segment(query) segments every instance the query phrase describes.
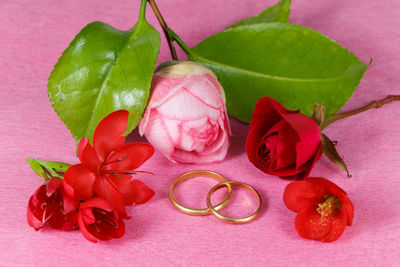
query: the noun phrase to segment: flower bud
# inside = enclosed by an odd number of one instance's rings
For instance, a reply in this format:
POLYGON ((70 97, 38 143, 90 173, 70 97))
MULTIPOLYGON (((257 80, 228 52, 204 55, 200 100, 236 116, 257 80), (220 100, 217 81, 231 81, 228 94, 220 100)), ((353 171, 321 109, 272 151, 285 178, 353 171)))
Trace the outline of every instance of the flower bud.
POLYGON ((144 135, 153 146, 170 160, 174 162, 193 163, 205 163, 224 160, 229 144, 230 127, 225 104, 225 95, 222 87, 215 76, 211 71, 199 64, 191 62, 181 62, 159 69, 153 77, 150 99, 143 118, 139 126, 140 135, 144 135))

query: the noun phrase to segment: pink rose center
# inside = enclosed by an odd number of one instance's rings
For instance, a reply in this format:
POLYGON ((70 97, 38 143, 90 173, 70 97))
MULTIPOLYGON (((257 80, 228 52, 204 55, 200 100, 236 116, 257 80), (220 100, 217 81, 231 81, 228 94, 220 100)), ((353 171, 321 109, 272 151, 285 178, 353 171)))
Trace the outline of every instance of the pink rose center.
POLYGON ((191 128, 186 131, 189 136, 191 137, 194 143, 194 150, 198 151, 202 151, 206 147, 212 144, 217 139, 219 131, 219 126, 211 123, 209 120, 203 127, 195 128, 191 128))

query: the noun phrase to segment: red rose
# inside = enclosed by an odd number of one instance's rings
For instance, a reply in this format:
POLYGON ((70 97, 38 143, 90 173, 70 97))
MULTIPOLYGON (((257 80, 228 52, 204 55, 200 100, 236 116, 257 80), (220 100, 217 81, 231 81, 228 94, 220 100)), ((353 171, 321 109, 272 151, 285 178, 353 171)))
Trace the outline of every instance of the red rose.
POLYGON ((38 230, 43 227, 47 221, 52 228, 65 230, 72 229, 77 222, 77 216, 76 209, 79 204, 77 200, 72 199, 64 193, 62 185, 63 181, 61 178, 53 177, 44 184, 40 186, 30 198, 27 209, 27 218, 28 224, 38 230))
POLYGON ((346 225, 351 226, 352 224, 354 212, 353 204, 347 196, 346 192, 335 184, 323 178, 307 178, 302 181, 295 181, 287 185, 283 197, 285 205, 291 210, 298 213, 295 220, 295 226, 300 236, 304 238, 328 242, 335 241, 340 237, 344 230, 346 225))
POLYGON ((283 178, 300 179, 307 177, 315 163, 320 157, 322 153, 321 135, 319 126, 309 117, 296 111, 288 110, 275 100, 268 97, 262 97, 256 104, 250 125, 250 129, 246 144, 246 150, 249 160, 259 169, 268 174, 279 176, 283 178))
POLYGON ((97 242, 97 239, 104 240, 110 240, 114 238, 118 238, 122 237, 125 233, 125 225, 123 221, 116 210, 112 207, 110 203, 105 200, 101 198, 93 198, 82 203, 79 209, 78 218, 78 222, 80 230, 84 237, 88 240, 95 243, 97 242))

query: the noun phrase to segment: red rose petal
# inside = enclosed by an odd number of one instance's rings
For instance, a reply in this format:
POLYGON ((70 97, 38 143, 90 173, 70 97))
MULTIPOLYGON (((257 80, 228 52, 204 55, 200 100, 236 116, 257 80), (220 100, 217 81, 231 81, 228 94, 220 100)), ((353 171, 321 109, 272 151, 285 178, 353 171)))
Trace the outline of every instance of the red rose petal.
POLYGON ((277 162, 276 169, 280 170, 290 166, 296 161, 296 157, 297 155, 296 150, 292 149, 297 146, 296 145, 299 140, 299 138, 297 134, 289 124, 285 121, 281 121, 273 127, 277 127, 279 140, 277 144, 277 149, 276 154, 277 162))
POLYGON ((296 165, 301 166, 305 164, 314 157, 321 143, 321 135, 319 126, 309 117, 303 114, 299 113, 296 114, 292 113, 286 114, 281 114, 284 119, 291 125, 298 135, 300 140, 296 147, 297 154, 297 158, 296 165))
POLYGON ((276 100, 272 98, 268 97, 261 97, 256 104, 255 109, 252 115, 252 121, 254 116, 254 118, 273 118, 275 121, 272 125, 279 121, 282 117, 282 114, 289 113, 298 113, 298 111, 294 111, 286 109, 286 108, 276 100))

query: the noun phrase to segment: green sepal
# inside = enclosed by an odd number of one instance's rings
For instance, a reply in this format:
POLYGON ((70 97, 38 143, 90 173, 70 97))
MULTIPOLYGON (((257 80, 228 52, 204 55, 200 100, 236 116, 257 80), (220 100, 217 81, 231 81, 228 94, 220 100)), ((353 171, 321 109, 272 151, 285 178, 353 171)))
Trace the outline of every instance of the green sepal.
POLYGON ((52 177, 56 177, 63 178, 63 175, 71 165, 62 162, 50 161, 44 161, 32 158, 28 158, 27 160, 30 166, 34 172, 42 178, 42 179, 47 180, 51 179, 52 177))
POLYGON ((324 134, 322 134, 321 137, 323 152, 327 157, 327 158, 341 169, 345 171, 346 171, 348 178, 352 177, 348 170, 348 169, 342 157, 338 153, 336 148, 336 144, 332 141, 324 134))

